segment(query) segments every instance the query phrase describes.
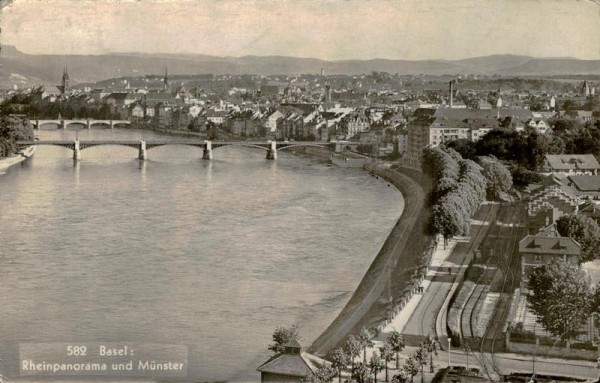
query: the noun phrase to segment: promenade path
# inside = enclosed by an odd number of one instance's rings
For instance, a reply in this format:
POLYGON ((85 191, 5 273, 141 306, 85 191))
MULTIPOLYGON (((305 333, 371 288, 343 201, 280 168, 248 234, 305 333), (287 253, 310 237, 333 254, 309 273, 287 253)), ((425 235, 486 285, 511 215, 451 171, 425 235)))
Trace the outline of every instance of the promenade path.
POLYGON ((439 309, 452 285, 457 269, 461 265, 457 263, 457 257, 452 257, 453 251, 457 245, 456 240, 449 240, 444 249, 442 238, 438 243, 436 251, 432 254, 431 265, 425 278, 422 284, 424 294, 415 294, 401 311, 384 329, 382 333, 386 334, 394 330, 399 331, 405 335, 426 335, 435 331, 435 320, 437 311, 434 312, 435 308, 439 309), (448 273, 449 268, 452 270, 453 274, 448 273))

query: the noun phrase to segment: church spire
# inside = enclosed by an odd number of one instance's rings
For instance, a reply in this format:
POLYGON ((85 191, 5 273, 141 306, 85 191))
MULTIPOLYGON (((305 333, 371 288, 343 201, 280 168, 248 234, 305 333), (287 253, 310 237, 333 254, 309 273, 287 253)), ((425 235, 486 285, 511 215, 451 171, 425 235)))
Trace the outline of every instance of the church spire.
POLYGON ((165 74, 163 80, 163 90, 167 90, 169 85, 168 76, 168 70, 169 69, 165 68, 165 74))
POLYGON ((69 80, 68 69, 66 65, 63 70, 62 83, 62 93, 65 94, 70 90, 69 87, 69 80))

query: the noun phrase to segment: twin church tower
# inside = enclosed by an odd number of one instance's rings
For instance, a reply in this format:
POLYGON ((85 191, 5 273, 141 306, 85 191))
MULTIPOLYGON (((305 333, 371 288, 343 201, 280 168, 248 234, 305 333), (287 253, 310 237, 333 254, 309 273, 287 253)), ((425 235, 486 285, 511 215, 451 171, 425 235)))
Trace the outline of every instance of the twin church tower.
MULTIPOLYGON (((61 85, 59 86, 58 87, 60 91, 63 95, 68 93, 70 90, 69 77, 68 72, 68 68, 65 66, 63 70, 62 81, 61 85)), ((163 80, 163 90, 165 91, 169 90, 170 87, 168 77, 168 72, 166 68, 165 70, 165 74, 163 80)))

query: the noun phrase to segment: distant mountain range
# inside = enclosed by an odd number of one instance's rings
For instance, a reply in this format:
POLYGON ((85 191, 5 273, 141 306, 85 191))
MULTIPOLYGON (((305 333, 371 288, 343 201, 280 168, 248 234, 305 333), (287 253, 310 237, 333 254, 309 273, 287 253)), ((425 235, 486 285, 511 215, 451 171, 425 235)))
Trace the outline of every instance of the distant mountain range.
POLYGON ((281 56, 259 56, 223 57, 189 54, 166 54, 120 53, 97 55, 31 55, 20 52, 13 46, 3 45, 0 54, 0 86, 5 87, 14 84, 21 86, 36 84, 59 84, 64 66, 68 66, 69 75, 73 83, 92 82, 110 78, 164 73, 166 67, 170 74, 259 74, 257 75, 319 73, 323 67, 327 75, 340 74, 352 75, 377 71, 405 74, 451 75, 462 74, 496 74, 506 76, 590 75, 600 75, 600 60, 582 60, 571 58, 538 58, 514 55, 496 55, 458 60, 422 60, 418 61, 382 59, 329 61, 312 58, 301 58, 281 56))

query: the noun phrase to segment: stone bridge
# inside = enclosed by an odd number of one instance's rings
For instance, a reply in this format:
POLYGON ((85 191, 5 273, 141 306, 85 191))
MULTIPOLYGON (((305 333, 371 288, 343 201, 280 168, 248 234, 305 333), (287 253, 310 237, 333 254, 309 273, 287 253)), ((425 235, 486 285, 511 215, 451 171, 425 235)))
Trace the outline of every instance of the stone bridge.
POLYGON ((107 125, 111 128, 117 125, 131 124, 131 121, 127 120, 108 120, 86 119, 30 119, 31 124, 38 130, 42 125, 47 124, 55 124, 63 129, 66 129, 68 125, 75 124, 81 124, 85 126, 89 129, 94 125, 107 125))
POLYGON ((196 142, 192 141, 152 141, 104 140, 84 141, 76 140, 36 140, 32 141, 18 141, 17 143, 20 148, 31 146, 47 145, 64 147, 73 150, 73 160, 81 160, 81 151, 88 148, 97 146, 114 145, 131 147, 138 150, 138 159, 143 160, 147 160, 147 151, 151 148, 168 145, 181 145, 197 147, 203 149, 203 159, 209 160, 213 158, 213 149, 226 146, 240 146, 257 148, 267 150, 266 158, 272 160, 277 159, 277 150, 284 150, 296 147, 315 147, 326 148, 332 151, 341 151, 345 144, 337 142, 297 141, 283 142, 269 141, 265 142, 259 141, 200 141, 196 142))

